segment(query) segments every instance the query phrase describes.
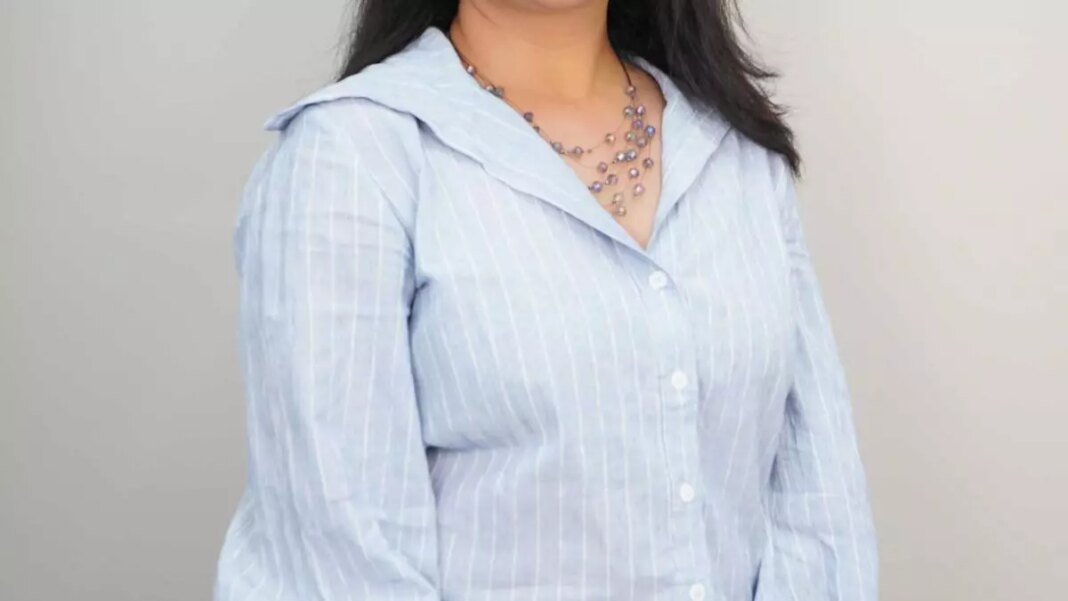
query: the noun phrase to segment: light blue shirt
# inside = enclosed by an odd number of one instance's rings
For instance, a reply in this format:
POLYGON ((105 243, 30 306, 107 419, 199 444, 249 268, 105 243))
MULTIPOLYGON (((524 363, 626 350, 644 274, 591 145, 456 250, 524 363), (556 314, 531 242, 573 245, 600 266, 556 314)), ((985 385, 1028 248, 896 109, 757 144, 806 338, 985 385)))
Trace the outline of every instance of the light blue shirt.
POLYGON ((218 562, 217 601, 506 600, 876 601, 877 551, 847 387, 800 225, 792 178, 782 159, 743 137, 717 115, 689 102, 666 74, 638 58, 664 92, 662 192, 649 245, 644 249, 602 208, 567 164, 506 103, 482 90, 464 70, 445 34, 432 27, 403 52, 306 98, 268 123, 281 136, 254 169, 241 206, 233 240, 240 274, 242 363, 247 387, 248 478, 218 562))

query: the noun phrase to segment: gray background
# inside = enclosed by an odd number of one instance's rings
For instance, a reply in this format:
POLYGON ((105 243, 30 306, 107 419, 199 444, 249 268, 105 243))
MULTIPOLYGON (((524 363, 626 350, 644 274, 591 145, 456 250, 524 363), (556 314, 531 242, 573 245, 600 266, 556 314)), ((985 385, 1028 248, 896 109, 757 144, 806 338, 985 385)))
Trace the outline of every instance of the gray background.
MULTIPOLYGON (((236 355, 235 295, 229 233, 243 179, 270 138, 258 128, 270 113, 329 79, 335 63, 345 3, 268 1, 0 0, 0 525, 0 600, 187 600, 208 598, 219 544, 243 483, 243 407, 236 355)), ((1055 1, 907 0, 892 2, 750 0, 743 3, 753 34, 768 59, 787 74, 777 88, 791 106, 808 164, 802 191, 807 229, 854 393, 859 432, 881 537, 884 601, 1060 600, 1068 589, 1068 528, 1065 524, 1068 403, 1068 198, 1064 177, 1068 148, 1065 5, 1055 1)))

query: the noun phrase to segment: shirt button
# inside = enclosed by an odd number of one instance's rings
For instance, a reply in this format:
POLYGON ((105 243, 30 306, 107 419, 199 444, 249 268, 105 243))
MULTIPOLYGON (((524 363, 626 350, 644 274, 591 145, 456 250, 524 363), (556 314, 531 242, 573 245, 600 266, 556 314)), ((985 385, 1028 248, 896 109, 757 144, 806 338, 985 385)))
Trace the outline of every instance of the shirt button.
POLYGON ((680 391, 685 389, 688 383, 688 378, 685 372, 681 370, 675 370, 671 376, 671 382, 674 388, 680 391))
POLYGON ((699 583, 692 585, 689 591, 689 596, 692 601, 703 601, 706 592, 705 588, 702 584, 699 583))
POLYGON ((696 493, 695 489, 691 484, 687 483, 682 483, 679 488, 678 491, 679 496, 682 501, 687 503, 691 502, 695 499, 696 493))
POLYGON ((655 271, 649 276, 648 281, 649 285, 655 290, 659 290, 665 287, 668 282, 668 277, 666 273, 662 271, 655 271))

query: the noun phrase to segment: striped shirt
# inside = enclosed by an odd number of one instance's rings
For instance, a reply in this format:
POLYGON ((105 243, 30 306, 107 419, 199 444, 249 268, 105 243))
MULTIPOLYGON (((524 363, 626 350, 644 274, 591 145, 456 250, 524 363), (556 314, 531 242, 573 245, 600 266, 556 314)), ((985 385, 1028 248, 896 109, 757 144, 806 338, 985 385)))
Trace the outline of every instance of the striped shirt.
POLYGON ((662 125, 663 184, 650 242, 642 248, 597 201, 571 169, 507 104, 485 92, 467 75, 443 31, 431 27, 400 53, 305 98, 268 122, 280 135, 251 174, 232 238, 241 282, 241 353, 247 397, 248 469, 246 487, 220 552, 216 601, 397 600, 555 600, 876 601, 877 550, 846 382, 802 233, 792 177, 782 158, 744 138, 715 113, 687 100, 667 74, 639 57, 632 59, 654 76, 666 99, 662 125))

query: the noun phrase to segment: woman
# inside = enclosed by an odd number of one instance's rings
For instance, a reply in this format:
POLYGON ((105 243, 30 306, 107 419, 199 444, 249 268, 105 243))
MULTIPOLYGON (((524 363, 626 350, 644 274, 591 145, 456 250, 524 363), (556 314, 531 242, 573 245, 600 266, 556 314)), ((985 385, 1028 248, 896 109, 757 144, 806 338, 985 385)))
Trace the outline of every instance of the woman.
POLYGON ((234 236, 242 283, 242 352, 248 392, 249 475, 220 560, 216 599, 575 600, 875 600, 877 551, 845 382, 799 223, 793 184, 799 159, 781 115, 753 81, 766 75, 742 52, 732 33, 728 3, 697 0, 369 0, 362 5, 344 78, 276 116, 268 126, 281 135, 251 176, 234 236))

